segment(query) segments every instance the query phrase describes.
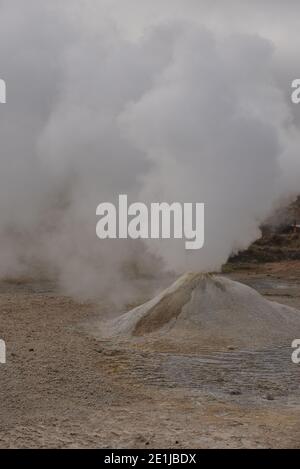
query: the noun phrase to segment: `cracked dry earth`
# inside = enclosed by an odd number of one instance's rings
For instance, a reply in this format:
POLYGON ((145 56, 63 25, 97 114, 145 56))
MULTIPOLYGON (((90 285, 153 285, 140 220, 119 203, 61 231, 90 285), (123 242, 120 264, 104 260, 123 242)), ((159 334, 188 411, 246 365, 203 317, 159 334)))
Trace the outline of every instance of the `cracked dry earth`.
MULTIPOLYGON (((265 448, 300 448, 300 365, 292 365, 290 344, 258 350, 233 350, 213 342, 197 349, 189 348, 189 341, 181 350, 162 341, 156 343, 141 339, 134 343, 118 340, 100 339, 95 332, 107 310, 107 306, 84 303, 80 304, 58 293, 54 285, 48 282, 22 279, 18 281, 9 280, 0 284, 0 337, 7 342, 7 364, 0 366, 0 448, 100 448, 265 448)), ((232 278, 248 284, 269 298, 300 309, 300 262, 267 265, 231 274, 232 278)))

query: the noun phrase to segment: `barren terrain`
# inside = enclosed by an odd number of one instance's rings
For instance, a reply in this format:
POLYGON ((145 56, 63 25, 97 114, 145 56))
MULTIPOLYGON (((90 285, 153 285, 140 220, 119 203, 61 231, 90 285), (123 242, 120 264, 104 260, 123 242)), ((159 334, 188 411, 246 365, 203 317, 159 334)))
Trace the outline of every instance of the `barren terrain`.
MULTIPOLYGON (((176 349, 162 339, 158 344, 145 339, 133 344, 117 339, 100 339, 101 319, 111 312, 109 305, 99 304, 77 303, 61 294, 52 282, 30 279, 10 280, 0 284, 0 337, 7 342, 7 365, 0 365, 0 448, 66 447, 95 448, 99 447, 118 448, 132 447, 137 448, 233 448, 252 447, 261 448, 300 447, 300 366, 291 362, 291 348, 289 343, 280 347, 255 350, 240 350, 212 342, 194 350, 187 339, 184 348, 176 349)), ((253 266, 242 270, 236 267, 229 277, 250 285, 269 298, 300 309, 300 261, 292 261, 253 266)))

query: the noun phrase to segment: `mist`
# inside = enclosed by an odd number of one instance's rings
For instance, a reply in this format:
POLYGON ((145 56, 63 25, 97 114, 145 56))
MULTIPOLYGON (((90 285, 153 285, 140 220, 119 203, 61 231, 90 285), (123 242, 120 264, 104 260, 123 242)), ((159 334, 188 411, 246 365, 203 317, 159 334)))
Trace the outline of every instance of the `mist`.
POLYGON ((218 271, 231 254, 245 248, 260 235, 259 226, 283 201, 297 196, 300 167, 298 160, 300 112, 290 101, 290 81, 297 77, 297 47, 287 39, 297 37, 290 22, 280 22, 282 12, 276 1, 268 26, 255 21, 255 1, 247 13, 235 1, 217 10, 207 2, 182 1, 136 2, 79 1, 1 0, 0 5, 0 55, 1 77, 7 84, 7 103, 0 106, 0 277, 26 275, 38 268, 57 279, 63 291, 77 298, 100 298, 106 296, 118 303, 130 301, 139 289, 139 277, 161 277, 165 271, 218 271), (130 201, 153 202, 205 202, 205 242, 202 250, 187 252, 182 240, 99 240, 96 236, 96 208, 100 202, 116 202, 119 194, 128 194, 130 201))

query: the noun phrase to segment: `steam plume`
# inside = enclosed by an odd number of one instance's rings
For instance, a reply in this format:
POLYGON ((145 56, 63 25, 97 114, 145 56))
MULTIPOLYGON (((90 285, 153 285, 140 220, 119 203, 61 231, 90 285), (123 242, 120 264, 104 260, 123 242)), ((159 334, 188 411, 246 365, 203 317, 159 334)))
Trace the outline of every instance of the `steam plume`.
MULTIPOLYGON (((289 82, 286 70, 291 70, 293 51, 286 48, 285 38, 270 26, 264 30, 255 15, 255 1, 251 11, 241 17, 246 32, 241 32, 234 21, 228 23, 228 10, 215 11, 207 2, 152 1, 126 2, 89 1, 40 2, 36 0, 1 0, 0 5, 0 51, 2 76, 7 84, 7 105, 1 106, 0 207, 0 276, 23 274, 34 265, 43 266, 57 277, 66 292, 81 297, 99 297, 105 293, 117 301, 127 301, 135 292, 136 284, 128 269, 133 265, 140 274, 158 273, 164 269, 208 271, 219 269, 231 253, 248 246, 259 234, 259 225, 272 211, 278 201, 296 194, 299 171, 297 160, 299 115, 289 102, 289 82), (95 233, 97 204, 104 201, 116 201, 119 193, 126 193, 133 201, 202 202, 206 204, 206 233, 205 248, 191 255, 186 252, 182 241, 133 242, 129 240, 99 241, 95 233), (127 18, 124 3, 133 11, 132 16, 127 18)), ((228 9, 241 16, 236 2, 228 2, 228 9)), ((286 36, 293 33, 291 16, 286 23, 286 36)), ((274 2, 275 19, 282 16, 274 2)))

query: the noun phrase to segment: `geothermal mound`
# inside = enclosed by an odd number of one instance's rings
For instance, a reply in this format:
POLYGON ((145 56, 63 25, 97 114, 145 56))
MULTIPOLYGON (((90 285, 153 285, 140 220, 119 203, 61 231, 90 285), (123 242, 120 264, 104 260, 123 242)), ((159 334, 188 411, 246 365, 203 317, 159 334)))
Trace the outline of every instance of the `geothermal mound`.
POLYGON ((112 323, 112 329, 113 335, 122 335, 134 337, 147 336, 162 336, 201 340, 206 339, 222 340, 229 344, 234 344, 247 346, 256 345, 282 344, 289 345, 293 339, 300 336, 300 312, 295 309, 267 300, 252 288, 224 277, 206 274, 190 273, 182 276, 170 287, 148 302, 124 314, 112 323))

